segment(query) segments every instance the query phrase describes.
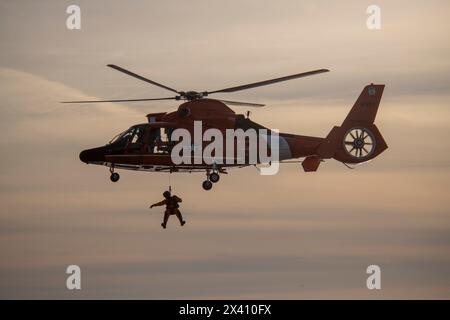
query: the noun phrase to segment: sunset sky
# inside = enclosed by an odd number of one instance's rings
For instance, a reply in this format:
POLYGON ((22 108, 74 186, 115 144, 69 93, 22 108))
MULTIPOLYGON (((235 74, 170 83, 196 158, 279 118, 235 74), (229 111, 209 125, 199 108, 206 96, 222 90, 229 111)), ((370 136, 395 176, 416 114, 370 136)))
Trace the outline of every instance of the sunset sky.
MULTIPOLYGON (((83 298, 190 299, 241 298, 267 299, 450 298, 450 41, 449 1, 119 1, 4 1, 0 2, 0 258, 0 298, 78 299, 83 298), (107 167, 82 164, 77 157, 81 150, 102 145, 133 124, 145 122, 147 113, 176 110, 176 101, 90 105, 63 105, 62 100, 147 98, 169 96, 168 92, 105 67, 110 63, 119 65, 179 90, 212 90, 322 68, 331 69, 329 73, 221 96, 216 98, 263 103, 268 107, 252 110, 251 119, 268 127, 295 134, 325 137, 333 125, 340 124, 365 85, 372 83, 386 84, 376 123, 390 148, 371 162, 351 170, 333 159, 322 163, 317 173, 304 173, 299 164, 285 164, 276 176, 260 176, 254 167, 229 171, 211 191, 202 191, 203 174, 172 174, 174 193, 183 199, 181 210, 188 223, 181 228, 173 216, 165 231, 161 227, 163 208, 147 209, 150 204, 159 201, 169 182, 167 174, 120 171, 121 181, 112 184, 107 167), (74 263, 82 269, 82 291, 67 291, 65 268, 74 263), (366 289, 366 267, 373 264, 381 266, 382 290, 366 289), (66 8, 73 3, 81 7, 81 30, 66 29, 66 8), (381 7, 381 30, 368 30, 366 8, 373 3, 381 7)), ((232 107, 238 113, 246 113, 245 107, 232 107)))

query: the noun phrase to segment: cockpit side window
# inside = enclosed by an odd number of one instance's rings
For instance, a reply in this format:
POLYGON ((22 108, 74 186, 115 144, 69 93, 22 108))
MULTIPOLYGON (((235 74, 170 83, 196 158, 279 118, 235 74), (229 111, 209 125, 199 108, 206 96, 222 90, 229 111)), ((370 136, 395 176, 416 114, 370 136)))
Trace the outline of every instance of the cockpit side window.
POLYGON ((131 131, 131 135, 127 138, 128 143, 126 144, 126 148, 125 153, 140 153, 142 150, 144 144, 145 128, 144 126, 137 126, 139 127, 134 127, 132 133, 131 131))
POLYGON ((131 129, 125 133, 119 140, 124 142, 124 143, 128 142, 133 133, 134 129, 131 129))
POLYGON ((138 127, 134 130, 133 135, 133 136, 131 140, 131 143, 140 143, 140 145, 143 141, 144 132, 144 128, 142 127, 138 127))

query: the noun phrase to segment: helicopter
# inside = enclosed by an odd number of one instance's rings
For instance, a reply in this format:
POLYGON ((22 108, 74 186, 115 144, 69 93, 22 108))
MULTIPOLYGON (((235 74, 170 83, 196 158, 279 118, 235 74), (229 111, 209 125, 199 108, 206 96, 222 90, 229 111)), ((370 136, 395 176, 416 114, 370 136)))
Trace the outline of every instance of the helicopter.
MULTIPOLYGON (((187 163, 174 163, 172 152, 176 144, 173 134, 180 130, 184 130, 191 134, 195 134, 194 129, 196 123, 200 122, 204 125, 200 130, 201 134, 210 128, 223 133, 228 130, 266 130, 268 134, 265 141, 271 154, 277 147, 278 163, 297 162, 301 164, 305 172, 314 172, 318 170, 320 163, 328 159, 335 159, 350 168, 354 165, 366 162, 376 157, 388 148, 380 132, 374 123, 385 85, 372 83, 365 86, 341 125, 333 127, 326 137, 317 137, 287 133, 276 134, 276 144, 272 145, 268 138, 274 135, 273 131, 251 120, 248 111, 246 115, 235 113, 229 106, 263 107, 265 104, 208 98, 214 94, 235 92, 329 72, 329 69, 320 69, 272 79, 210 91, 180 91, 162 84, 113 64, 106 65, 120 72, 176 94, 170 97, 133 99, 66 101, 61 103, 138 102, 168 100, 183 101, 175 111, 146 114, 147 122, 134 125, 116 136, 103 146, 83 150, 79 155, 80 160, 85 163, 105 166, 109 168, 111 181, 116 182, 121 178, 116 170, 121 169, 152 172, 178 173, 183 172, 205 172, 206 178, 202 184, 203 190, 210 190, 220 179, 220 175, 228 173, 227 169, 265 164, 259 156, 254 162, 249 161, 249 146, 247 142, 242 144, 226 141, 223 146, 236 152, 240 151, 245 155, 238 160, 236 155, 231 158, 236 161, 223 161, 220 156, 211 161, 203 159, 187 163)), ((204 139, 197 146, 191 144, 186 152, 192 160, 196 156, 195 147, 205 147, 211 142, 204 139)))

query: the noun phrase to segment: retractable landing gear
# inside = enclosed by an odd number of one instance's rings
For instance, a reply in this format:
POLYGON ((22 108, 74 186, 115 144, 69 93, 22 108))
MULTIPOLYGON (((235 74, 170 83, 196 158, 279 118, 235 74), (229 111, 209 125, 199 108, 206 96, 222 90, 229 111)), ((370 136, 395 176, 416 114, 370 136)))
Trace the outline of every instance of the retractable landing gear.
POLYGON ((220 179, 220 177, 218 173, 216 172, 212 172, 209 176, 209 180, 213 183, 217 183, 220 179))
POLYGON ((120 179, 120 175, 117 173, 115 172, 111 174, 110 179, 112 182, 116 182, 120 179))
POLYGON ((205 180, 202 184, 203 189, 205 190, 209 190, 211 189, 213 185, 211 181, 207 180, 205 180))
POLYGON ((220 177, 218 173, 216 168, 213 167, 213 172, 209 172, 211 171, 208 169, 206 170, 206 174, 207 178, 202 184, 203 189, 206 190, 211 190, 213 185, 213 183, 217 183, 220 179, 220 177))
POLYGON ((110 179, 112 182, 116 182, 120 179, 120 175, 118 173, 114 172, 114 168, 115 167, 111 166, 110 169, 111 174, 110 179))

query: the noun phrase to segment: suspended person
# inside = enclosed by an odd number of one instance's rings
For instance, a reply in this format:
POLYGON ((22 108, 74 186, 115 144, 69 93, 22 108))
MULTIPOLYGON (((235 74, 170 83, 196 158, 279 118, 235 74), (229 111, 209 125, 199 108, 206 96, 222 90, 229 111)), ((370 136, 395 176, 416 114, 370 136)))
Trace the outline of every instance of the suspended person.
POLYGON ((182 201, 183 200, 175 195, 173 195, 173 197, 169 191, 164 191, 163 195, 165 199, 157 203, 151 205, 150 208, 152 208, 156 206, 161 206, 165 205, 166 206, 166 210, 165 210, 163 223, 161 223, 161 225, 165 230, 170 215, 176 215, 179 221, 180 221, 180 225, 182 226, 186 223, 183 219, 181 213, 179 209, 179 205, 182 201))

